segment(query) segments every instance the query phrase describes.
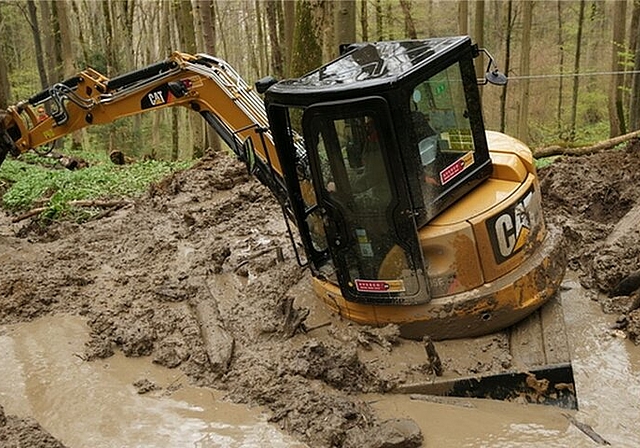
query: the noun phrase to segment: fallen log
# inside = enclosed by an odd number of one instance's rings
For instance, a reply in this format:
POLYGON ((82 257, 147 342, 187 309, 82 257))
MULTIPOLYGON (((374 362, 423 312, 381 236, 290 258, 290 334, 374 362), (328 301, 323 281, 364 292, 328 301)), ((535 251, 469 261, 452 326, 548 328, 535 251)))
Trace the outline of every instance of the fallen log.
POLYGON ((235 340, 232 335, 225 327, 219 311, 216 298, 204 280, 201 290, 205 292, 204 297, 196 297, 190 302, 200 328, 201 335, 209 361, 211 367, 214 373, 218 376, 222 376, 228 371, 235 347, 235 340))
POLYGON ((542 148, 534 149, 533 154, 535 158, 539 158, 560 155, 578 156, 583 155, 587 155, 613 148, 618 145, 639 137, 640 137, 640 129, 623 135, 599 142, 593 145, 574 148, 564 147, 557 145, 542 148))

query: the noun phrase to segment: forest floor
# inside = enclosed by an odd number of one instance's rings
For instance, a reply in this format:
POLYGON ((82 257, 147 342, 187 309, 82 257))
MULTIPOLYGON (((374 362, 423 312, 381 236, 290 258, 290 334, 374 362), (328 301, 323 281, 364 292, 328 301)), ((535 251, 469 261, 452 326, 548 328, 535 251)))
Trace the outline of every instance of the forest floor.
MULTIPOLYGON (((223 391, 227 400, 267 408, 270 421, 309 446, 379 447, 420 446, 423 435, 411 420, 381 418, 360 393, 384 393, 395 385, 424 374, 419 363, 405 363, 401 369, 388 368, 406 344, 393 326, 377 329, 349 324, 330 314, 312 299, 308 272, 300 269, 291 250, 279 206, 264 187, 246 175, 244 166, 225 156, 211 155, 191 169, 167 178, 130 206, 84 224, 60 222, 42 229, 35 221, 12 222, 9 214, 0 211, 0 325, 10 325, 62 314, 82 316, 91 331, 82 359, 88 363, 109 357, 119 351, 130 357, 150 357, 153 362, 171 369, 179 369, 193 384, 223 391), (205 339, 208 335, 222 332, 229 344, 220 347, 221 357, 216 359, 205 339), (213 316, 214 328, 203 328, 197 317, 203 313, 213 316), (296 325, 309 309, 305 333, 296 325)), ((579 273, 584 287, 607 292, 625 275, 640 268, 640 231, 635 220, 624 218, 640 204, 640 143, 623 149, 586 156, 561 158, 539 172, 547 220, 564 228, 571 269, 579 273)), ((5 415, 0 401, 0 446, 63 447, 29 416, 5 415)), ((604 302, 603 309, 625 316, 626 330, 631 340, 640 336, 640 311, 624 308, 633 300, 625 297, 604 302)), ((503 363, 502 359, 486 359, 474 367, 490 371, 492 362, 503 363)), ((456 359, 444 356, 445 368, 453 368, 456 359)))

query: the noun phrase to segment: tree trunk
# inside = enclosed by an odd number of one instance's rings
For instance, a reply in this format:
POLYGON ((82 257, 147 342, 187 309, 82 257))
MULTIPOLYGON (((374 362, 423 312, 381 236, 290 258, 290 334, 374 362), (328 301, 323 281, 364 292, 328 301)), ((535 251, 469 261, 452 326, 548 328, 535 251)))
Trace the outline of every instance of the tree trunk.
MULTIPOLYGON (((74 39, 71 33, 71 26, 69 18, 69 2, 66 0, 59 0, 56 5, 60 34, 60 42, 63 70, 63 75, 64 79, 68 79, 76 74, 76 69, 74 65, 74 55, 73 48, 71 43, 74 39)), ((81 131, 76 131, 71 134, 72 145, 71 150, 81 150, 83 146, 82 142, 84 133, 81 131)))
POLYGON ((412 3, 411 5, 411 0, 400 0, 400 4, 403 12, 404 17, 405 31, 405 36, 411 39, 417 39, 417 34, 414 20, 411 13, 412 3))
POLYGON ((52 32, 51 9, 48 1, 44 1, 37 3, 41 6, 40 15, 42 26, 41 34, 43 39, 43 60, 47 74, 47 84, 42 88, 45 88, 56 79, 55 66, 53 59, 54 51, 53 36, 52 32))
MULTIPOLYGON (((574 73, 578 75, 580 71, 580 62, 582 43, 583 21, 584 23, 585 0, 581 0, 580 3, 577 34, 576 41, 576 48, 574 62, 574 73)), ((570 126, 570 140, 575 141, 576 126, 579 85, 579 76, 575 76, 573 78, 572 101, 571 117, 570 126)))
MULTIPOLYGON (((475 41, 479 48, 484 48, 484 28, 485 6, 484 0, 476 0, 475 5, 474 35, 475 41)), ((483 58, 478 58, 475 65, 476 73, 476 77, 483 80, 485 67, 483 58)), ((482 99, 482 86, 479 86, 480 94, 482 99)))
POLYGON ((115 74, 117 69, 116 65, 114 44, 113 39, 114 33, 111 13, 108 0, 102 0, 102 7, 105 29, 105 44, 106 76, 111 77, 115 74))
POLYGON ((316 6, 314 9, 314 28, 317 34, 322 47, 322 61, 326 61, 334 59, 338 54, 338 49, 335 43, 336 39, 335 34, 335 23, 334 2, 329 2, 322 1, 316 2, 316 6))
MULTIPOLYGON (((629 127, 631 131, 634 131, 640 129, 640 26, 638 26, 632 30, 636 33, 636 44, 634 60, 634 72, 632 80, 631 89, 630 116, 630 120, 629 127)), ((634 0, 633 6, 640 16, 640 0, 634 0)))
POLYGON ((68 13, 68 9, 69 3, 65 0, 60 0, 56 2, 57 13, 60 33, 61 52, 63 67, 63 77, 66 79, 74 75, 76 72, 74 65, 74 57, 72 45, 71 46, 72 38, 68 13))
MULTIPOLYGON (((196 5, 199 14, 204 48, 206 53, 215 56, 216 54, 216 31, 214 19, 214 12, 212 4, 210 0, 197 0, 196 5)), ((219 152, 221 148, 221 144, 218 136, 214 129, 210 126, 206 126, 206 145, 215 152, 219 152)))
MULTIPOLYGON (((2 45, 0 45, 0 109, 6 109, 10 103, 11 100, 10 87, 8 76, 7 64, 5 58, 2 45)), ((2 11, 0 8, 0 23, 3 23, 2 11)))
POLYGON ((335 18, 336 40, 336 47, 338 47, 342 44, 348 44, 356 41, 356 4, 355 0, 339 0, 335 2, 335 18))
POLYGON ((313 12, 313 7, 310 0, 301 0, 297 3, 296 12, 296 21, 292 59, 292 71, 291 76, 295 77, 300 76, 320 66, 322 62, 322 46, 317 35, 316 36, 313 12))
MULTIPOLYGON (((511 42, 514 23, 513 4, 513 0, 507 0, 506 5, 506 19, 505 34, 505 58, 504 67, 505 73, 508 77, 510 71, 511 51, 511 42)), ((508 85, 505 85, 502 90, 500 97, 500 132, 506 132, 506 109, 508 85)))
POLYGON ((216 55, 216 31, 215 22, 213 19, 213 8, 210 0, 197 0, 197 6, 200 16, 204 48, 205 52, 211 55, 216 55))
POLYGON ((557 44, 559 49, 559 69, 560 73, 559 82, 558 94, 557 117, 557 123, 558 135, 562 135, 562 116, 564 85, 563 81, 564 69, 564 43, 563 28, 562 5, 562 0, 557 0, 556 6, 557 8, 558 30, 557 44))
MULTIPOLYGON (((116 71, 116 65, 114 44, 113 37, 114 33, 113 29, 112 16, 108 0, 103 0, 101 4, 105 27, 105 47, 106 77, 112 77, 116 71)), ((109 132, 109 137, 108 144, 106 149, 108 154, 112 153, 116 149, 115 145, 116 139, 116 127, 112 124, 108 124, 109 132)))
MULTIPOLYGON (((531 38, 532 14, 533 4, 533 0, 523 0, 522 36, 522 40, 520 64, 520 76, 528 76, 530 73, 530 60, 531 38)), ((520 81, 520 101, 518 115, 517 137, 526 143, 529 138, 528 116, 529 108, 530 80, 525 78, 520 81)))
POLYGON ((79 24, 84 20, 79 10, 78 4, 74 1, 70 1, 72 6, 75 18, 78 24, 78 39, 82 52, 82 66, 85 66, 89 64, 89 51, 83 31, 83 27, 79 24))
MULTIPOLYGON (((176 7, 176 17, 178 28, 178 33, 180 44, 182 51, 192 54, 197 52, 196 44, 193 9, 190 0, 182 0, 177 2, 176 7)), ((191 158, 196 159, 202 157, 205 149, 204 132, 204 123, 200 115, 194 112, 189 112, 188 119, 190 124, 189 128, 192 145, 191 148, 191 158)))
MULTIPOLYGON (((250 19, 247 11, 251 8, 247 0, 245 3, 244 13, 242 19, 242 25, 246 36, 249 42, 256 42, 256 37, 253 32, 254 28, 253 24, 250 24, 250 19)), ((256 45, 252 45, 246 49, 248 56, 251 68, 256 74, 260 72, 258 62, 258 58, 256 54, 256 45)))
MULTIPOLYGON (((41 87, 43 89, 47 88, 49 84, 46 71, 41 36, 38 21, 36 3, 32 0, 28 0, 27 5, 30 24, 34 41, 35 53, 41 87)), ((4 70, 2 72, 6 75, 6 71, 4 70)))
POLYGON ((368 41, 368 9, 367 0, 361 0, 360 7, 360 19, 362 34, 362 39, 364 42, 368 41))
POLYGON ((247 17, 247 20, 253 21, 254 16, 255 18, 255 27, 257 31, 257 51, 258 55, 257 60, 257 68, 255 73, 256 77, 263 77, 270 64, 267 49, 268 45, 266 39, 267 32, 266 31, 265 21, 262 12, 261 4, 260 0, 254 0, 254 12, 247 17))
MULTIPOLYGON (((623 72, 625 68, 622 62, 621 54, 624 50, 625 40, 626 18, 626 12, 627 0, 618 0, 613 3, 613 37, 611 51, 611 72, 623 72)), ((609 96, 610 137, 614 137, 625 133, 625 125, 622 88, 624 84, 624 75, 621 73, 613 75, 609 96)))
POLYGON ((57 76, 56 79, 60 80, 64 78, 65 63, 63 60, 63 51, 61 39, 60 22, 59 16, 61 7, 57 1, 52 1, 52 11, 53 13, 52 18, 54 26, 53 28, 54 32, 54 42, 55 60, 57 76))
POLYGON ((469 15, 468 6, 469 8, 468 0, 458 0, 458 31, 460 35, 469 35, 468 28, 469 15))
POLYGON ((383 9, 382 0, 375 0, 375 12, 376 34, 376 40, 380 41, 384 40, 383 9))
POLYGON ((266 4, 266 12, 270 43, 271 53, 271 61, 270 68, 276 78, 280 78, 284 77, 284 67, 282 46, 280 40, 279 23, 277 10, 278 4, 269 0, 266 4))
POLYGON ((285 47, 284 63, 286 68, 284 76, 293 76, 293 67, 294 35, 296 19, 296 6, 297 2, 293 1, 285 1, 283 3, 284 29, 285 43, 284 47, 285 47))

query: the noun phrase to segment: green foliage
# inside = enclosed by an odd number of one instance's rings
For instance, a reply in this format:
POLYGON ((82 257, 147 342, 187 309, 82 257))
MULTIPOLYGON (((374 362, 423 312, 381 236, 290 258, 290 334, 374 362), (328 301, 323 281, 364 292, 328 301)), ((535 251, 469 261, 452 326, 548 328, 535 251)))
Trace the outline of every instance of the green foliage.
POLYGON ((192 162, 146 161, 123 166, 119 166, 104 162, 96 163, 87 168, 71 171, 64 169, 52 170, 46 167, 52 160, 34 155, 30 155, 24 158, 29 159, 30 163, 19 160, 6 160, 0 169, 0 183, 11 185, 2 198, 2 206, 13 211, 23 211, 40 204, 46 208, 41 217, 51 219, 66 217, 82 220, 96 213, 95 209, 78 211, 69 206, 69 201, 80 200, 109 199, 137 196, 146 191, 151 183, 156 182, 173 172, 188 168, 192 162), (34 165, 33 161, 39 161, 40 165, 34 165))
POLYGON ((537 169, 541 169, 550 165, 559 157, 557 156, 553 156, 549 157, 546 157, 538 159, 534 159, 534 162, 537 169))

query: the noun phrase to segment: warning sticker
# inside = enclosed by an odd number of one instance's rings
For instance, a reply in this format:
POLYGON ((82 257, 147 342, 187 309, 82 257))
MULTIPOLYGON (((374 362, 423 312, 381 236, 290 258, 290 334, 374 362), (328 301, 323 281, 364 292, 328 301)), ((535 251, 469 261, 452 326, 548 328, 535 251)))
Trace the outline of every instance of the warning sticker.
POLYGON ((404 292, 405 290, 404 284, 403 280, 364 280, 356 279, 355 282, 357 290, 361 292, 377 292, 381 293, 396 292, 404 292))
POLYGON ((459 159, 444 169, 439 173, 440 177, 441 184, 443 185, 449 182, 474 163, 474 156, 473 152, 468 152, 459 159))

